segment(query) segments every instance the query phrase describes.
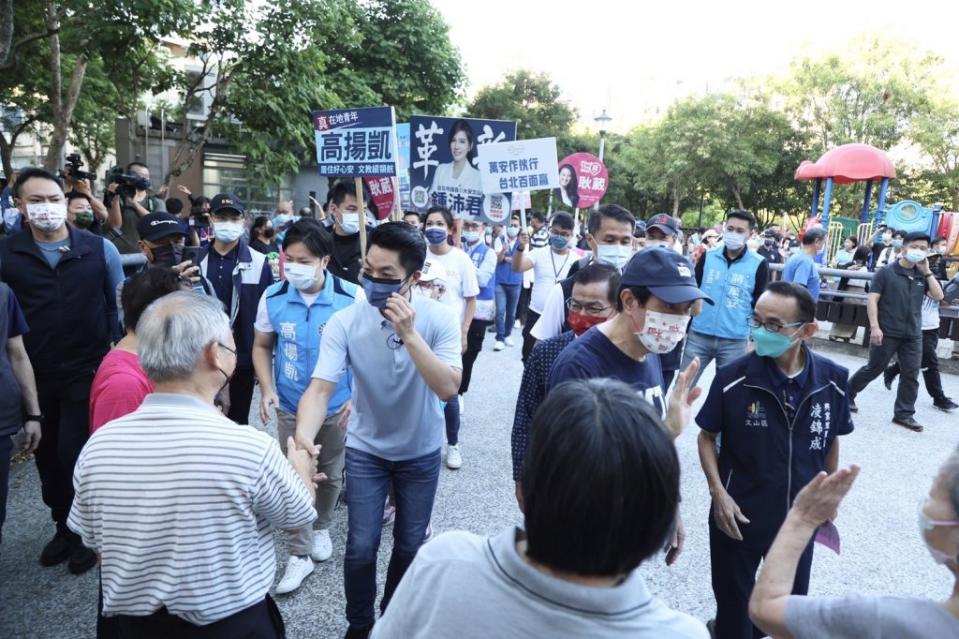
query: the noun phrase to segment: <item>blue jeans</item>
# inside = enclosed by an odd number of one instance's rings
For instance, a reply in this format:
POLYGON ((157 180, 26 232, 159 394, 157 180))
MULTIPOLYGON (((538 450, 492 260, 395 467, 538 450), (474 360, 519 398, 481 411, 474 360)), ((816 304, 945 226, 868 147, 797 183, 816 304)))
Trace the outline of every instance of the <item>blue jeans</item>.
POLYGON ((510 285, 504 284, 496 284, 495 289, 496 319, 496 341, 501 341, 510 336, 515 322, 517 307, 521 290, 521 284, 510 285))
POLYGON ((461 424, 461 418, 458 397, 455 397, 444 404, 444 413, 447 441, 448 445, 458 445, 458 435, 461 424))
POLYGON ((351 626, 364 626, 374 623, 375 611, 377 556, 381 537, 384 505, 389 485, 393 485, 396 514, 393 530, 394 544, 387 573, 381 611, 385 611, 391 597, 422 543, 430 520, 437 487, 441 458, 440 450, 409 460, 394 462, 351 448, 346 448, 345 454, 348 518, 348 529, 344 568, 347 620, 351 626))
POLYGON ((682 362, 681 370, 685 370, 694 358, 698 357, 700 361, 700 369, 693 383, 695 384, 707 366, 715 359, 717 367, 725 365, 746 354, 747 350, 747 339, 738 340, 711 336, 691 330, 688 334, 682 362))

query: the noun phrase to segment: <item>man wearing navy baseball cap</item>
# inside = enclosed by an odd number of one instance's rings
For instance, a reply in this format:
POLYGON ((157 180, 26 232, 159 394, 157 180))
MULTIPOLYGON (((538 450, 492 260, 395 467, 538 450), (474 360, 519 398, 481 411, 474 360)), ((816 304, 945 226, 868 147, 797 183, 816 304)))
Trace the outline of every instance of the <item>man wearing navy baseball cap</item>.
MULTIPOLYGON (((627 383, 653 405, 674 437, 680 434, 690 418, 691 407, 702 391, 692 384, 699 370, 698 360, 694 360, 678 378, 667 402, 664 398, 664 383, 659 356, 672 350, 684 337, 689 319, 699 308, 702 300, 709 304, 714 303, 697 285, 691 264, 681 255, 658 246, 646 248, 636 253, 626 265, 621 278, 616 306, 618 312, 608 320, 591 329, 570 343, 557 358, 550 373, 546 392, 569 380, 611 377, 627 383)), ((670 542, 671 549, 667 555, 667 564, 671 564, 681 552, 684 533, 681 521, 677 519, 676 531, 670 542)))
POLYGON ((649 219, 646 224, 646 241, 645 246, 660 246, 672 250, 680 230, 679 224, 676 219, 666 214, 656 214, 649 219))

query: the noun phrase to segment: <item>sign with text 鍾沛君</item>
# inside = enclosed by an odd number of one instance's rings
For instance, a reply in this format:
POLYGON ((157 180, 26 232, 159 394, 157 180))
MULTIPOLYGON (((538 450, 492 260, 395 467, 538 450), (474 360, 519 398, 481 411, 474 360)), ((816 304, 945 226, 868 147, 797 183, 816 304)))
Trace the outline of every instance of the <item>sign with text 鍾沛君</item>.
POLYGON ((516 139, 516 121, 510 121, 413 115, 410 120, 410 161, 409 170, 412 209, 423 214, 431 205, 447 206, 456 218, 482 219, 492 222, 509 216, 509 198, 499 190, 487 191, 483 189, 477 162, 477 151, 487 145, 516 139))
POLYGON ((541 138, 486 145, 479 150, 479 164, 483 188, 490 191, 528 191, 557 188, 559 184, 555 138, 541 138))
POLYGON ((394 111, 392 107, 373 107, 369 108, 341 109, 313 112, 317 160, 320 175, 328 177, 391 177, 397 175, 397 162, 398 158, 394 111))

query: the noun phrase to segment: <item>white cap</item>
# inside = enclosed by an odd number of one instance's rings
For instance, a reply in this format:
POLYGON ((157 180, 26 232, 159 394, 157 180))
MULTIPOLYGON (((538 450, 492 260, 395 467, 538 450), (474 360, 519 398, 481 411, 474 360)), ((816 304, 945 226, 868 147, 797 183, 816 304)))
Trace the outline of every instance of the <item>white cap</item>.
POLYGON ((442 263, 434 259, 428 258, 425 262, 421 274, 420 281, 425 282, 436 280, 441 280, 445 282, 447 278, 447 273, 445 268, 442 263))

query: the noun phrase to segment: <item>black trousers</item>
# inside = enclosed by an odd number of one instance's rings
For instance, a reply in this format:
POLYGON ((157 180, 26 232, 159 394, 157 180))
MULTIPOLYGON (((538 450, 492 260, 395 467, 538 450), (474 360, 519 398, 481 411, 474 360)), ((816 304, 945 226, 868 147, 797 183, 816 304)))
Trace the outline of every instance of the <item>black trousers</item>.
MULTIPOLYGON (((715 635, 718 639, 758 639, 767 635, 753 626, 748 614, 748 604, 755 582, 755 577, 761 561, 770 548, 752 547, 747 542, 734 540, 716 527, 711 509, 709 519, 710 559, 713 591, 717 604, 715 635)), ((810 542, 800 559, 793 586, 792 594, 805 595, 808 591, 814 543, 810 542)), ((745 526, 750 524, 740 524, 740 529, 745 526)))
POLYGON ((254 387, 254 370, 250 368, 237 368, 229 383, 230 408, 227 415, 229 419, 239 424, 250 424, 249 417, 254 387))
MULTIPOLYGON (((936 352, 939 339, 939 329, 929 329, 922 332, 922 347, 920 369, 926 390, 935 403, 941 403, 947 400, 942 384, 939 368, 938 358, 936 352)), ((889 379, 893 379, 900 374, 901 368, 898 360, 887 368, 885 374, 889 379)))
POLYGON ((527 308, 527 317, 523 327, 522 335, 523 339, 522 352, 522 361, 525 363, 537 341, 530 333, 533 327, 540 318, 540 314, 535 312, 527 308))
POLYGON ((118 616, 119 635, 121 639, 281 639, 285 637, 285 628, 281 614, 272 598, 268 594, 264 600, 221 620, 205 626, 196 626, 168 612, 165 607, 149 616, 134 616, 122 615, 118 616))
POLYGON ((915 412, 915 404, 918 394, 918 382, 922 345, 922 338, 898 338, 885 335, 880 346, 870 346, 868 363, 851 376, 848 383, 848 391, 852 399, 862 391, 868 384, 885 371, 894 356, 898 356, 901 372, 894 409, 894 418, 912 417, 915 412))
POLYGON ((525 288, 520 283, 520 291, 519 300, 517 305, 516 318, 525 326, 528 320, 528 308, 530 300, 532 288, 525 288))
POLYGON ((473 319, 467 333, 467 346, 462 358, 463 366, 461 382, 459 390, 460 395, 464 394, 468 391, 473 367, 478 355, 481 351, 487 329, 492 323, 491 321, 473 319))
POLYGON ((49 507, 58 532, 68 532, 66 524, 74 495, 73 484, 73 470, 81 450, 89 436, 89 402, 91 387, 95 371, 91 370, 68 374, 51 374, 39 371, 36 375, 39 405, 45 418, 41 428, 42 437, 35 458, 41 483, 41 492, 44 503, 49 507))

